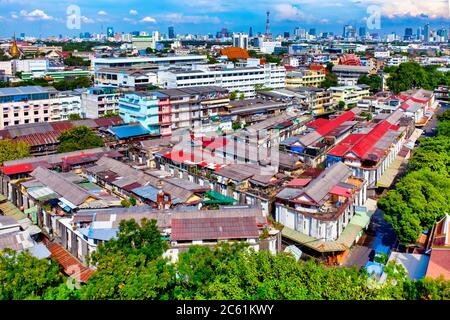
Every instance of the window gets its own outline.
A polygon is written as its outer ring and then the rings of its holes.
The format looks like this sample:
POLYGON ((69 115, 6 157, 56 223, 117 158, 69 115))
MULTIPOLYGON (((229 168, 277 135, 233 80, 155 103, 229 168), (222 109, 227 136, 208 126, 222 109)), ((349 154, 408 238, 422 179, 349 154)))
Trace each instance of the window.
POLYGON ((34 111, 34 115, 38 115, 39 113, 39 111, 34 111))
POLYGON ((13 124, 18 125, 19 124, 19 120, 17 120, 13 122, 15 123, 13 124))
POLYGON ((50 119, 47 117, 46 117, 44 118, 44 122, 46 122, 50 119))
POLYGON ((4 118, 8 118, 9 115, 7 113, 3 115, 4 118))
POLYGON ((29 114, 29 112, 24 112, 24 116, 28 116, 29 114))
POLYGON ((18 113, 14 113, 14 117, 18 117, 20 115, 18 113))
POLYGON ((48 109, 46 109, 45 111, 44 109, 44 114, 48 114, 48 109))
POLYGON ((5 127, 7 127, 9 124, 9 122, 4 122, 3 125, 5 127))
POLYGON ((26 124, 29 123, 29 119, 25 119, 24 121, 26 124))

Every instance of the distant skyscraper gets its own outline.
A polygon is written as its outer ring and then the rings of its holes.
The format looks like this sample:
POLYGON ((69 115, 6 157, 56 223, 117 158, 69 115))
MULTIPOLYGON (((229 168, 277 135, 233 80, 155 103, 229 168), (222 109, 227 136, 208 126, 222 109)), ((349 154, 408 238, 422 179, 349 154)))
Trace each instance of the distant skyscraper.
POLYGON ((290 33, 288 32, 284 32, 284 38, 288 39, 290 37, 290 33))
POLYGON ((253 30, 251 26, 249 29, 249 36, 250 38, 253 37, 253 30))
POLYGON ((132 30, 131 35, 135 36, 139 36, 140 35, 140 31, 133 31, 132 30))
POLYGON ((25 33, 20 33, 20 38, 24 39, 25 37, 25 33))
POLYGON ((429 42, 430 40, 430 32, 429 23, 426 23, 423 30, 424 40, 425 42, 429 42))
POLYGON ((359 29, 359 33, 358 33, 360 38, 366 38, 366 28, 364 27, 360 27, 359 29))
POLYGON ((316 29, 315 28, 311 28, 309 31, 309 34, 313 36, 316 36, 316 29))
POLYGON ((107 30, 107 37, 114 37, 114 31, 113 27, 108 27, 107 30))
POLYGON ((248 35, 244 33, 236 33, 238 34, 233 34, 233 46, 245 49, 248 49, 248 35))
POLYGON ((174 27, 172 26, 171 25, 168 29, 168 35, 169 39, 173 39, 175 38, 174 27))
POLYGON ((407 28, 405 29, 404 40, 409 41, 407 40, 412 40, 413 38, 413 29, 411 28, 407 28))
POLYGON ((345 25, 343 29, 343 38, 347 39, 351 38, 355 38, 356 32, 355 28, 351 25, 345 25))

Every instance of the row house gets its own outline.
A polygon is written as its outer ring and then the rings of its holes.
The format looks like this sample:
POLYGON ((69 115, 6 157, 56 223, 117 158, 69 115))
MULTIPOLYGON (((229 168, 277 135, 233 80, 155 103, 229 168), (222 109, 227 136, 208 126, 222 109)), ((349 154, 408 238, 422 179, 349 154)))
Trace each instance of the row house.
POLYGON ((98 245, 108 241, 116 236, 119 229, 119 225, 121 221, 133 219, 139 223, 142 219, 155 220, 163 238, 169 245, 169 249, 163 254, 173 262, 177 261, 178 254, 188 250, 191 245, 213 246, 225 242, 244 242, 256 250, 268 250, 274 254, 278 251, 280 243, 277 230, 270 227, 258 208, 250 207, 224 207, 219 210, 191 210, 187 211, 173 210, 156 210, 148 206, 140 206, 131 208, 114 208, 81 210, 71 217, 66 217, 58 220, 58 231, 60 244, 86 265, 88 255, 96 250, 98 245), (266 237, 262 235, 264 230, 269 230, 266 237))
POLYGON ((326 158, 325 153, 337 143, 344 139, 358 123, 355 119, 360 112, 359 108, 354 108, 339 115, 332 119, 319 118, 306 124, 307 130, 301 135, 294 135, 280 143, 282 149, 289 153, 299 156, 302 161, 308 166, 315 167, 322 163, 326 158))
POLYGON ((395 159, 400 151, 407 136, 405 127, 401 127, 397 124, 403 116, 402 110, 397 110, 384 120, 376 124, 372 123, 369 127, 364 128, 351 134, 326 153, 326 165, 330 166, 337 162, 343 162, 351 168, 356 176, 363 178, 367 181, 369 187, 376 187, 380 179, 395 159))
POLYGON ((38 167, 42 167, 55 170, 62 172, 67 172, 71 170, 76 170, 93 164, 103 156, 107 156, 117 159, 123 158, 123 154, 106 147, 104 148, 98 148, 48 155, 5 161, 0 169, 0 193, 7 197, 11 201, 20 207, 24 205, 27 207, 22 201, 20 188, 17 183, 30 177, 30 173, 38 167))
MULTIPOLYGON (((342 163, 338 162, 327 168, 316 178, 300 178, 291 180, 276 196, 275 203, 275 219, 284 226, 282 233, 283 237, 289 240, 302 245, 302 250, 309 250, 313 255, 320 253, 325 255, 344 252, 356 241, 360 230, 354 234, 353 219, 365 204, 367 197, 367 184, 365 180, 354 175, 351 169, 342 163), (348 234, 351 229, 352 233, 348 234)), ((368 224, 367 220, 364 225, 368 224)))

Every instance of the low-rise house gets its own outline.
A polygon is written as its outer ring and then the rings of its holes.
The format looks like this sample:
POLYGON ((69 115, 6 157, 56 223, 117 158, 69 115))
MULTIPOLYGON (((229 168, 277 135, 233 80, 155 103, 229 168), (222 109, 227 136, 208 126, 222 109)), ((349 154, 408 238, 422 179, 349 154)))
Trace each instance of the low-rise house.
POLYGON ((359 237, 363 228, 367 227, 370 217, 364 207, 367 197, 367 183, 364 179, 354 176, 351 169, 342 163, 337 163, 326 169, 316 178, 301 178, 292 180, 276 195, 275 204, 275 220, 285 226, 282 231, 283 237, 300 244, 315 253, 333 254, 346 251, 359 237))
POLYGON ((135 90, 144 89, 149 86, 156 85, 157 81, 157 76, 156 69, 152 68, 125 68, 115 67, 117 68, 101 68, 95 71, 95 77, 94 79, 95 85, 106 86, 110 86, 123 88, 135 90))
POLYGON ((406 138, 406 127, 401 127, 397 124, 403 115, 402 110, 397 110, 384 120, 372 126, 363 128, 358 132, 353 133, 347 137, 326 153, 326 165, 329 166, 337 162, 343 162, 351 168, 356 176, 364 178, 370 187, 376 187, 378 182, 391 164, 396 158, 401 149, 406 138))
POLYGON ((309 166, 315 167, 325 160, 325 153, 336 144, 343 140, 358 123, 355 119, 360 112, 359 108, 354 108, 332 119, 319 118, 305 125, 309 129, 302 134, 304 135, 295 135, 281 142, 282 149, 299 156, 304 163, 309 166))
POLYGON ((192 245, 202 245, 213 246, 221 242, 240 241, 247 242, 254 250, 259 250, 262 243, 266 242, 264 246, 273 253, 277 253, 279 242, 276 236, 260 237, 263 229, 270 229, 265 218, 261 214, 260 209, 251 207, 223 207, 218 210, 191 210, 187 211, 173 210, 157 210, 147 206, 139 206, 131 208, 120 208, 85 210, 79 211, 74 217, 59 219, 58 224, 58 233, 62 246, 76 257, 85 263, 87 255, 95 251, 98 245, 115 237, 119 229, 119 225, 121 221, 133 219, 139 223, 141 219, 156 220, 157 226, 165 240, 169 241, 169 250, 164 254, 175 262, 179 252, 185 251, 192 245))
POLYGON ((362 85, 353 85, 334 87, 329 87, 333 94, 333 104, 338 105, 340 101, 344 102, 346 106, 356 106, 359 101, 365 97, 370 96, 369 86, 361 84, 362 85))
POLYGON ((442 276, 446 281, 450 281, 450 217, 447 213, 439 222, 437 222, 431 231, 431 236, 429 242, 429 247, 427 251, 430 255, 428 266, 426 272, 426 277, 433 278, 438 278, 442 276))

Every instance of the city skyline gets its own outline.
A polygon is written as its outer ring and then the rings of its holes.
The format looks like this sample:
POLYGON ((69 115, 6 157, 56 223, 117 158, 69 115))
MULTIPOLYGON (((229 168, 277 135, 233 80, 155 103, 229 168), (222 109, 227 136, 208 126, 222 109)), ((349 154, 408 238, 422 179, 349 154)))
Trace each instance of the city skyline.
POLYGON ((367 29, 369 33, 387 34, 393 32, 401 35, 408 26, 414 30, 428 22, 433 29, 449 26, 450 18, 448 0, 431 0, 424 4, 417 0, 399 1, 363 0, 341 0, 323 3, 316 3, 310 0, 258 1, 251 4, 230 0, 220 0, 213 3, 203 0, 195 0, 182 5, 173 0, 163 0, 149 8, 143 0, 132 0, 125 4, 115 0, 101 0, 94 3, 83 0, 57 2, 53 0, 34 1, 12 0, 0 1, 0 22, 2 26, 0 36, 5 37, 11 36, 15 32, 37 37, 56 36, 60 35, 75 36, 81 32, 106 33, 108 27, 113 27, 115 32, 128 32, 139 30, 150 32, 156 30, 166 34, 169 26, 173 26, 176 34, 213 34, 225 27, 234 32, 247 32, 252 26, 254 34, 265 31, 266 11, 270 11, 270 27, 273 34, 282 34, 286 31, 292 33, 295 27, 307 29, 315 28, 317 33, 328 32, 341 33, 343 25, 350 24, 358 28, 366 25, 374 11, 381 15, 379 28, 367 29), (72 29, 67 27, 67 9, 71 4, 80 7, 80 28, 72 29))

